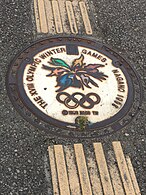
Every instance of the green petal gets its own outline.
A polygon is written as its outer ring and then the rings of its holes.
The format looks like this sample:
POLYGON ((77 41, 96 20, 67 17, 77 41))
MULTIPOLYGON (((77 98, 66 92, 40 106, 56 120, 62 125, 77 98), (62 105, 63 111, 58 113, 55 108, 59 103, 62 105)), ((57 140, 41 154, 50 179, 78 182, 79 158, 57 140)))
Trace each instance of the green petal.
POLYGON ((69 65, 67 64, 66 63, 66 62, 60 59, 56 58, 51 58, 52 63, 57 66, 60 66, 65 67, 69 69, 70 69, 69 65))

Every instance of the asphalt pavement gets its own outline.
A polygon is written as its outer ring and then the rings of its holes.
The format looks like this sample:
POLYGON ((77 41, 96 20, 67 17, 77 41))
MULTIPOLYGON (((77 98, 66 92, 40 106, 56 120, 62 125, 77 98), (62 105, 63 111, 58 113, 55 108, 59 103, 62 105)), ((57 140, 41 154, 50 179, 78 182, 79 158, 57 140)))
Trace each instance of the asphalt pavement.
MULTIPOLYGON (((109 0, 90 1, 88 9, 93 30, 93 37, 110 46, 120 53, 119 54, 125 57, 135 69, 139 75, 143 89, 143 100, 142 105, 136 117, 123 129, 110 135, 98 138, 90 139, 69 139, 49 134, 34 127, 22 118, 13 107, 7 94, 5 82, 8 67, 15 55, 21 51, 24 47, 28 46, 34 41, 42 37, 48 37, 50 34, 42 34, 38 36, 36 32, 32 1, 5 0, 0 2, 0 15, 1 23, 0 27, 1 31, 0 48, 1 57, 0 80, 0 114, 1 112, 0 122, 0 195, 43 195, 52 194, 51 175, 47 171, 47 178, 45 172, 47 164, 47 149, 48 145, 57 144, 65 144, 82 143, 86 146, 90 146, 94 142, 102 142, 107 150, 111 147, 112 141, 121 141, 125 154, 129 155, 132 161, 138 182, 142 195, 146 194, 146 115, 146 70, 145 52, 146 38, 146 4, 145 0, 122 0, 109 1, 109 0), (93 8, 96 12, 92 12, 93 8)), ((79 32, 81 36, 84 32, 79 32)))

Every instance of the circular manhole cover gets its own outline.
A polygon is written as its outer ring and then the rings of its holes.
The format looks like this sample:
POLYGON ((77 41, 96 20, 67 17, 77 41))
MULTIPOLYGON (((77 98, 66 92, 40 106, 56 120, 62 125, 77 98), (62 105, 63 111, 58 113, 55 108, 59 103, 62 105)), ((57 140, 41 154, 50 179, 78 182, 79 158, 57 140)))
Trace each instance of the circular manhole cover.
POLYGON ((120 56, 115 52, 106 46, 93 40, 77 37, 56 37, 54 38, 50 38, 36 42, 24 50, 14 59, 9 68, 7 80, 7 87, 10 98, 17 110, 30 122, 37 127, 60 136, 85 137, 94 137, 104 135, 120 129, 130 122, 137 112, 141 103, 141 88, 140 83, 136 74, 132 67, 120 56), (58 126, 55 128, 51 125, 58 126))

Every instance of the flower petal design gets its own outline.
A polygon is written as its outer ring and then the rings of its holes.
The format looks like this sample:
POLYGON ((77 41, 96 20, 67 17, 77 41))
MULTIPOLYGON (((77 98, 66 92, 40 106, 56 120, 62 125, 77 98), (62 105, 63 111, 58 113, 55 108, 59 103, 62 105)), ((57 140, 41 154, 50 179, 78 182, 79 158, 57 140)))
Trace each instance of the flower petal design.
POLYGON ((89 85, 90 81, 90 77, 85 75, 86 74, 82 74, 80 75, 82 82, 86 87, 91 88, 89 85))
POLYGON ((56 66, 61 66, 69 69, 70 71, 70 66, 64 61, 60 59, 56 58, 51 58, 51 64, 52 64, 56 66))
POLYGON ((106 66, 99 64, 90 64, 86 65, 84 62, 84 56, 82 53, 81 56, 73 61, 71 66, 69 66, 66 62, 61 59, 55 58, 51 58, 49 64, 51 65, 49 66, 43 65, 43 67, 41 68, 51 71, 51 73, 45 76, 56 76, 57 87, 59 87, 59 89, 55 91, 58 92, 65 90, 69 87, 82 88, 82 90, 84 90, 84 86, 91 88, 90 84, 94 85, 95 87, 99 87, 95 80, 96 79, 102 82, 102 81, 107 79, 109 77, 108 76, 98 70, 98 69, 106 66))
POLYGON ((74 76, 72 86, 73 87, 78 88, 82 88, 84 91, 84 85, 82 83, 80 77, 79 80, 75 74, 74 76))
POLYGON ((84 63, 83 64, 84 58, 84 56, 82 54, 79 58, 74 60, 72 66, 73 69, 78 66, 79 67, 83 67, 84 63))
POLYGON ((46 70, 50 70, 52 72, 50 74, 46 75, 47 77, 50 76, 57 76, 67 72, 69 72, 69 70, 62 68, 58 67, 58 68, 51 67, 44 65, 41 67, 46 70))
POLYGON ((87 75, 88 73, 88 75, 93 77, 101 81, 103 80, 107 80, 105 79, 109 77, 102 72, 99 72, 98 68, 103 67, 104 67, 104 65, 98 64, 90 64, 84 67, 84 72, 85 70, 87 75))
POLYGON ((95 86, 95 87, 99 87, 97 83, 95 82, 90 78, 90 80, 89 80, 91 84, 95 86))
POLYGON ((89 71, 95 70, 101 67, 104 67, 104 65, 98 64, 89 64, 85 66, 85 69, 89 71))
POLYGON ((56 92, 62 91, 71 86, 72 86, 74 75, 75 74, 64 74, 64 75, 57 77, 57 86, 55 87, 60 87, 56 92))
POLYGON ((89 72, 85 73, 88 74, 88 75, 93 77, 99 80, 100 81, 107 80, 105 79, 109 77, 107 76, 102 72, 99 72, 98 70, 95 72, 89 72))

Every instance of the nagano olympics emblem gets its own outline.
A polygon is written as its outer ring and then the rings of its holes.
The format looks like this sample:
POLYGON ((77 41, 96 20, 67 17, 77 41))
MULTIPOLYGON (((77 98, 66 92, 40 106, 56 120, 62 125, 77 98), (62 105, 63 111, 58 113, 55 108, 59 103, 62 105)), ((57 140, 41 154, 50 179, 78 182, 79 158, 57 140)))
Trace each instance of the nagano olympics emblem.
POLYGON ((137 77, 131 74, 135 74, 129 64, 121 58, 118 54, 95 41, 91 40, 73 37, 71 38, 65 37, 63 38, 50 38, 38 42, 29 48, 16 59, 16 63, 10 68, 9 79, 9 89, 14 95, 8 95, 11 97, 17 96, 22 109, 18 108, 18 110, 25 110, 26 119, 31 120, 33 116, 33 124, 44 129, 49 129, 49 125, 54 125, 59 127, 59 130, 54 130, 54 133, 60 132, 64 135, 70 134, 71 130, 73 137, 76 137, 80 131, 79 121, 83 118, 87 118, 84 127, 84 135, 88 137, 101 132, 105 135, 109 128, 112 130, 121 128, 124 122, 119 123, 131 109, 134 101, 138 102, 136 99, 136 95, 140 97, 140 92, 136 93, 134 88, 137 82, 133 82, 133 79, 137 79, 137 77), (12 90, 12 86, 16 86, 17 87, 12 90), (13 80, 14 85, 10 84, 13 80), (13 77, 17 79, 12 79, 13 77))
POLYGON ((57 92, 61 92, 57 94, 56 98, 60 103, 64 104, 67 108, 71 109, 75 109, 79 106, 86 109, 90 109, 94 107, 94 105, 100 103, 100 96, 97 94, 92 92, 85 95, 84 93, 83 93, 85 88, 87 88, 92 89, 92 85, 98 88, 100 86, 96 83, 98 81, 102 82, 108 78, 109 77, 102 72, 98 70, 103 67, 105 66, 101 64, 88 64, 84 63, 84 56, 83 54, 78 58, 73 60, 73 61, 70 67, 64 60, 56 58, 50 58, 50 63, 49 61, 47 66, 43 64, 42 68, 52 73, 49 74, 45 76, 50 77, 51 77, 55 76, 57 85, 55 87, 59 88, 55 91, 57 92), (68 94, 67 92, 62 92, 62 91, 66 90, 71 87, 74 88, 81 89, 83 92, 76 92, 72 94, 68 94), (93 78, 97 80, 96 82, 93 79, 93 78))
POLYGON ((25 67, 23 78, 23 83, 24 89, 27 95, 35 106, 44 113, 49 116, 56 119, 64 122, 75 123, 76 118, 80 116, 87 116, 90 124, 103 121, 110 118, 121 110, 125 103, 127 99, 128 91, 127 81, 125 76, 121 69, 113 66, 111 59, 106 56, 92 49, 87 48, 79 46, 78 48, 78 55, 68 55, 67 52, 66 46, 57 46, 42 51, 37 54, 33 57, 35 63, 29 64, 25 67))

